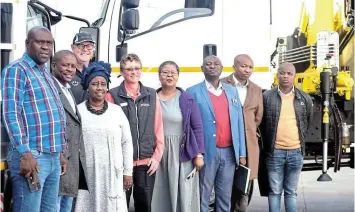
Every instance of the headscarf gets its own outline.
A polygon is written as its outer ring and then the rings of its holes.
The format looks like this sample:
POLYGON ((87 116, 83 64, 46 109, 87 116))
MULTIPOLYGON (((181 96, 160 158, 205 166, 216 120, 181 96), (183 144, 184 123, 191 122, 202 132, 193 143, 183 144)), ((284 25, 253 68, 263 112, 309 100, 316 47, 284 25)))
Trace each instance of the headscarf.
POLYGON ((100 62, 96 62, 90 63, 88 67, 84 67, 82 74, 83 73, 81 84, 82 85, 84 90, 87 90, 92 79, 98 76, 101 76, 105 78, 107 83, 107 88, 108 86, 110 81, 111 65, 102 61, 98 61, 100 62))

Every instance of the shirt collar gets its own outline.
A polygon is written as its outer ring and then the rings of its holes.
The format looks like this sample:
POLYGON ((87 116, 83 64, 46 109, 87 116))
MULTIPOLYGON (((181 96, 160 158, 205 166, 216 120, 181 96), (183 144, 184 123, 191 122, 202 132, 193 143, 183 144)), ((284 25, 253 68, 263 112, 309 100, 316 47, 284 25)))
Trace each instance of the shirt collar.
POLYGON ((220 80, 217 88, 216 88, 212 85, 206 80, 205 79, 205 83, 207 87, 207 89, 220 90, 222 90, 222 84, 220 80))
POLYGON ((242 85, 237 79, 233 73, 232 77, 233 75, 233 79, 237 87, 246 88, 249 86, 249 80, 247 80, 245 85, 242 85))
MULTIPOLYGON (((23 58, 29 65, 32 69, 33 68, 37 66, 38 69, 41 70, 34 60, 26 53, 24 53, 23 58)), ((45 69, 46 69, 45 65, 44 68, 45 69)))
POLYGON ((295 92, 294 87, 294 85, 292 88, 291 92, 290 92, 286 94, 285 94, 281 91, 279 85, 278 87, 278 91, 281 95, 285 96, 289 96, 293 94, 295 92))
POLYGON ((125 83, 123 81, 125 89, 127 94, 127 96, 136 98, 136 97, 140 96, 140 83, 136 92, 135 90, 134 93, 130 93, 128 92, 129 90, 125 83))
POLYGON ((67 84, 66 82, 66 85, 64 85, 61 83, 59 81, 56 77, 53 77, 56 81, 60 87, 60 88, 65 89, 63 88, 68 89, 72 88, 71 87, 68 82, 67 84))

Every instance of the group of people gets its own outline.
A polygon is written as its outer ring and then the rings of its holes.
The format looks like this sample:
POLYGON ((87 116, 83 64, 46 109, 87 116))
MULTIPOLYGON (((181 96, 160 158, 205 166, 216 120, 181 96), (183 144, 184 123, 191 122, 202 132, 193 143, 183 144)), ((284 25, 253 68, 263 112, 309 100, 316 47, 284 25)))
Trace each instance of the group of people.
POLYGON ((51 72, 45 66, 52 55, 54 40, 49 30, 43 27, 34 27, 29 31, 26 41, 26 52, 23 57, 8 65, 2 72, 1 82, 3 109, 2 120, 6 127, 10 140, 8 161, 13 189, 13 211, 71 212, 109 212, 113 211, 124 212, 128 210, 132 193, 136 212, 209 212, 211 194, 214 189, 215 197, 214 211, 218 212, 247 211, 248 195, 235 188, 235 171, 240 164, 251 168, 250 183, 258 176, 259 156, 259 136, 263 138, 263 149, 266 153, 269 187, 269 211, 275 212, 280 211, 282 194, 284 190, 286 212, 296 211, 296 190, 303 163, 305 137, 312 117, 312 100, 309 95, 294 87, 295 67, 289 63, 282 64, 277 73, 279 86, 263 93, 261 88, 249 79, 253 71, 253 60, 245 54, 235 56, 233 68, 235 72, 225 78, 220 79, 223 68, 221 60, 215 56, 206 56, 201 67, 205 80, 185 90, 177 86, 179 75, 179 65, 172 61, 165 61, 159 66, 158 75, 162 87, 157 90, 146 86, 140 81, 142 62, 136 54, 125 54, 120 61, 120 73, 124 80, 118 87, 109 88, 111 69, 110 64, 103 62, 91 62, 96 44, 89 33, 76 33, 71 47, 72 51, 62 50, 55 53, 51 62, 51 72), (38 178, 40 186, 33 190, 38 178))

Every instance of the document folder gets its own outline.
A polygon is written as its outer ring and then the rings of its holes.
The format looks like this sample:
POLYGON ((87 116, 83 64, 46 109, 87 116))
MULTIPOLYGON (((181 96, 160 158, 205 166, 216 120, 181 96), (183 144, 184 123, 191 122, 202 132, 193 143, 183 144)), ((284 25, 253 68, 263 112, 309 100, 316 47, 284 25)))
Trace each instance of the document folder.
POLYGON ((250 174, 250 170, 249 168, 242 165, 239 165, 235 172, 234 179, 235 185, 234 183, 235 188, 243 194, 248 194, 248 189, 250 174))

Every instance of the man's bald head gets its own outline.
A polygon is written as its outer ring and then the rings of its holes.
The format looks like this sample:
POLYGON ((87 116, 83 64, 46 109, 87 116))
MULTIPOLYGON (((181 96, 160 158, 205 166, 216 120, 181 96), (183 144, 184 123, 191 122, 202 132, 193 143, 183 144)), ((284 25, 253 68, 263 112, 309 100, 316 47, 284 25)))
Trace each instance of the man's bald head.
POLYGON ((50 57, 52 56, 53 46, 54 41, 51 33, 47 28, 40 26, 35 26, 29 30, 26 41, 26 51, 30 58, 32 58, 35 63, 40 67, 43 67, 44 64, 49 61, 50 57))
POLYGON ((287 89, 285 90, 290 89, 293 87, 293 83, 295 79, 296 70, 294 65, 292 63, 286 62, 280 65, 278 69, 277 76, 279 83, 280 88, 287 89))
POLYGON ((27 40, 29 39, 33 39, 38 31, 43 31, 51 34, 51 33, 48 28, 41 26, 36 26, 32 28, 28 31, 27 36, 27 40))
POLYGON ((220 74, 221 75, 223 67, 221 61, 218 57, 214 55, 210 55, 210 56, 205 57, 203 61, 203 65, 201 66, 202 70, 204 73, 206 78, 219 78, 220 74))
POLYGON ((76 66, 77 60, 75 56, 71 51, 65 50, 61 50, 56 53, 53 58, 52 65, 52 73, 58 81, 64 85, 71 81, 75 74, 76 70, 76 66))
POLYGON ((234 59, 234 63, 233 68, 235 72, 234 73, 235 78, 239 81, 238 82, 244 85, 248 82, 247 81, 253 72, 254 65, 253 61, 249 55, 245 54, 238 54, 234 59))
POLYGON ((248 60, 252 61, 251 57, 249 55, 245 54, 241 54, 237 55, 234 59, 234 64, 240 63, 246 60, 248 60))
POLYGON ((73 54, 74 53, 68 50, 61 50, 57 52, 56 52, 52 59, 52 63, 56 63, 62 58, 68 55, 74 56, 75 58, 75 55, 73 54))
POLYGON ((294 65, 292 63, 288 62, 285 62, 281 64, 280 65, 278 69, 278 73, 284 70, 292 71, 295 75, 296 72, 296 69, 294 65))
POLYGON ((210 56, 206 56, 203 61, 203 64, 201 65, 205 65, 208 61, 219 61, 221 64, 221 61, 217 56, 213 55, 208 55, 210 56))

